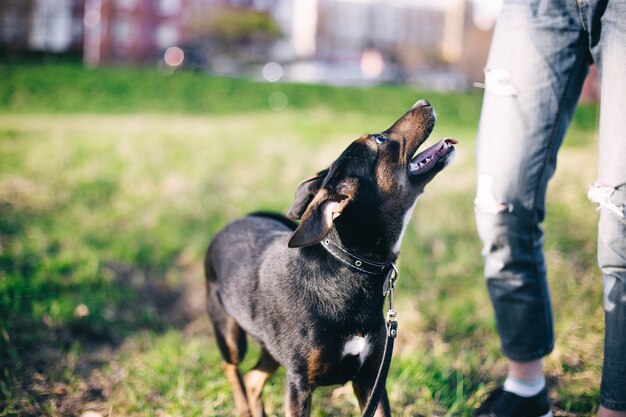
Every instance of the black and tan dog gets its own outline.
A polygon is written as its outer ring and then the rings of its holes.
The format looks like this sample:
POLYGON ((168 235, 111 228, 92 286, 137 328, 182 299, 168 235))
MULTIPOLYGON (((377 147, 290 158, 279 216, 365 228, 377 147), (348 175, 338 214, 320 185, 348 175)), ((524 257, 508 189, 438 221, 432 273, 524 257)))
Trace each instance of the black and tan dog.
MULTIPOLYGON (((352 143, 329 168, 300 183, 288 217, 301 220, 299 225, 280 215, 253 214, 229 224, 212 241, 205 258, 205 267, 208 289, 208 311, 224 362, 224 371, 233 389, 237 411, 242 416, 264 417, 261 393, 264 383, 280 364, 286 368, 286 415, 291 417, 310 416, 312 392, 318 386, 341 384, 351 380, 362 409, 373 387, 382 355, 386 331, 383 314, 383 282, 391 265, 397 258, 402 237, 418 197, 425 187, 450 161, 454 153, 455 139, 445 139, 414 157, 415 152, 431 133, 435 122, 434 110, 426 100, 420 100, 389 129, 381 133, 364 135, 352 143), (238 366, 246 351, 246 333, 263 347, 258 364, 242 379, 238 366)), ((390 416, 387 394, 383 391, 376 409, 376 416, 390 416)))

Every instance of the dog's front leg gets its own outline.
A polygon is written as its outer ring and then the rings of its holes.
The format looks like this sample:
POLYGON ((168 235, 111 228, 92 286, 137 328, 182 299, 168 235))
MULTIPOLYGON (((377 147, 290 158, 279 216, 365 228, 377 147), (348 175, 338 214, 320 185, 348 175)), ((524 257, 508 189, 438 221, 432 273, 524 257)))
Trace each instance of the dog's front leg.
POLYGON ((288 374, 286 384, 285 407, 285 417, 310 417, 311 412, 312 390, 311 386, 305 382, 304 382, 302 377, 288 374))
MULTIPOLYGON (((374 350, 365 362, 359 372, 353 380, 353 388, 359 402, 361 412, 365 411, 366 406, 374 386, 380 364, 383 358, 384 342, 387 336, 384 326, 379 333, 378 338, 374 350)), ((383 386, 376 410, 375 417, 391 417, 390 407, 386 388, 383 386)))
MULTIPOLYGON (((367 383, 363 383, 355 379, 353 382, 353 388, 359 402, 361 412, 365 411, 366 405, 373 387, 374 380, 367 383)), ((381 392, 377 408, 376 407, 375 417, 391 417, 391 414, 387 391, 384 387, 381 392)))

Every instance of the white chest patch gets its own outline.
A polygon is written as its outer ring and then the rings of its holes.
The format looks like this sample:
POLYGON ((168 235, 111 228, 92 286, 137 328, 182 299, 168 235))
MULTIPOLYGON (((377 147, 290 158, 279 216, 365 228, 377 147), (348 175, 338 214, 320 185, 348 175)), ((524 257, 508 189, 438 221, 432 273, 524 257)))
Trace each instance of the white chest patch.
POLYGON ((359 356, 359 361, 361 365, 365 362, 366 358, 369 356, 371 348, 370 336, 366 335, 365 337, 359 336, 354 336, 345 343, 342 352, 342 358, 346 356, 359 356))
POLYGON ((411 207, 405 214, 403 220, 403 224, 401 233, 397 241, 392 249, 394 253, 398 253, 400 249, 401 242, 403 238, 405 232, 411 220, 411 218, 417 202, 417 197, 416 200, 411 207))

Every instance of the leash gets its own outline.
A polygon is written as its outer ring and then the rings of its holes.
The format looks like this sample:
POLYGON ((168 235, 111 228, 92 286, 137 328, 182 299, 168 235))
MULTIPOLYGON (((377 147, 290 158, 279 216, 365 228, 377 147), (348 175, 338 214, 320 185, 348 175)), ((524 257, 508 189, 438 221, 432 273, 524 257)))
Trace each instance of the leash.
POLYGON ((375 381, 364 411, 362 417, 373 417, 380 401, 380 397, 389 371, 398 325, 396 318, 397 314, 393 307, 393 293, 395 289, 395 283, 399 274, 394 262, 388 262, 380 263, 355 255, 340 245, 334 242, 329 237, 321 241, 322 247, 327 250, 330 254, 343 263, 352 268, 371 275, 379 275, 388 270, 383 286, 383 297, 389 297, 389 303, 386 318, 386 331, 387 335, 382 358, 375 381))
POLYGON ((394 343, 397 333, 398 324, 396 319, 397 315, 393 307, 393 293, 395 289, 395 282, 398 277, 398 271, 394 263, 392 263, 383 288, 383 297, 389 297, 389 305, 387 313, 387 321, 386 326, 387 334, 383 354, 383 358, 379 367, 377 376, 362 417, 373 417, 379 404, 381 394, 384 387, 390 366, 393 351, 394 343))

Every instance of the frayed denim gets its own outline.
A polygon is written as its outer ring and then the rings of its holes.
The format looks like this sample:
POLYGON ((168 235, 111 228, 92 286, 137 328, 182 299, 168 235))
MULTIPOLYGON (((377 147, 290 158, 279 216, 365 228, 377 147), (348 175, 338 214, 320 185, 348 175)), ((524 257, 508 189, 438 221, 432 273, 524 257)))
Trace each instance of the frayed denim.
POLYGON ((512 360, 527 361, 538 359, 551 352, 554 346, 553 321, 543 253, 543 232, 540 225, 545 215, 545 197, 547 185, 555 170, 557 154, 573 115, 590 63, 596 63, 601 81, 598 181, 589 189, 589 198, 597 204, 600 211, 598 230, 598 262, 604 278, 605 332, 605 350, 600 403, 608 409, 626 410, 626 61, 626 0, 530 0, 505 1, 495 29, 485 73, 485 92, 477 142, 478 180, 475 209, 478 232, 483 243, 484 271, 491 300, 493 304, 503 353, 512 360))

